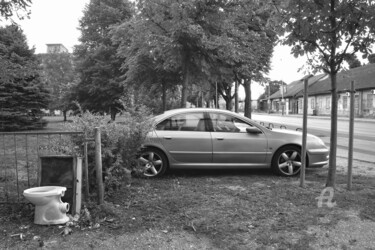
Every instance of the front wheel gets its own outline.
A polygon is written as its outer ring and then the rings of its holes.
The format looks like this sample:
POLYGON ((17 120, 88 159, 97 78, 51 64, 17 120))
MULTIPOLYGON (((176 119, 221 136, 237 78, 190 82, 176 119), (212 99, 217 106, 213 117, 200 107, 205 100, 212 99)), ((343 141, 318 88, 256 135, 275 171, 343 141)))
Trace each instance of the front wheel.
POLYGON ((143 170, 143 175, 147 177, 158 177, 164 174, 164 173, 168 167, 168 161, 164 153, 161 151, 157 149, 150 148, 148 149, 144 149, 141 153, 140 157, 138 159, 140 163, 143 170))
POLYGON ((293 176, 297 175, 300 171, 302 163, 301 154, 301 150, 299 147, 295 146, 285 146, 277 151, 274 156, 272 162, 272 169, 278 174, 284 176, 293 176))

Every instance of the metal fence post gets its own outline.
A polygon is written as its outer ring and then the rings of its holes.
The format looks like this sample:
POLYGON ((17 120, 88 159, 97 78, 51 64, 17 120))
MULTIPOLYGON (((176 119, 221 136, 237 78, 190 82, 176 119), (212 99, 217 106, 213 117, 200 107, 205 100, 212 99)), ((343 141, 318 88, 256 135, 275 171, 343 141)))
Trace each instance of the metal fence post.
POLYGON ((304 83, 304 93, 303 114, 303 123, 302 138, 301 159, 300 180, 300 187, 304 187, 306 186, 305 181, 306 159, 306 153, 307 133, 307 122, 308 102, 308 81, 312 76, 313 75, 309 75, 304 78, 303 77, 304 83))
POLYGON ((355 98, 354 81, 351 81, 350 98, 350 112, 349 127, 349 131, 348 160, 348 176, 347 189, 350 190, 352 189, 352 175, 353 155, 353 150, 354 130, 354 106, 355 98))

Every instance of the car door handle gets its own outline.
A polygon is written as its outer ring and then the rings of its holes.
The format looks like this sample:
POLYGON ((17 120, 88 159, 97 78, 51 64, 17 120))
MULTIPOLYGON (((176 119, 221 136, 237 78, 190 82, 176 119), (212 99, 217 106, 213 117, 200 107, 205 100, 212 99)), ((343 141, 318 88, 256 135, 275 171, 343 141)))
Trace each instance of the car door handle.
POLYGON ((164 136, 164 139, 169 140, 173 138, 170 136, 164 136))
POLYGON ((216 137, 217 140, 224 140, 224 138, 222 137, 216 137))

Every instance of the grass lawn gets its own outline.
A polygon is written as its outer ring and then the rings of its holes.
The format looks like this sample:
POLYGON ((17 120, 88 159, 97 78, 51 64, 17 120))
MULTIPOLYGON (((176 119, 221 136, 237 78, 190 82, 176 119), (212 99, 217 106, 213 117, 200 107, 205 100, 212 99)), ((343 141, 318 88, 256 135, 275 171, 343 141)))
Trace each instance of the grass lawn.
POLYGON ((184 171, 174 171, 159 179, 133 178, 130 186, 126 186, 106 198, 106 203, 98 207, 94 201, 85 204, 91 216, 82 215, 81 220, 69 229, 73 231, 67 236, 62 233, 64 229, 58 226, 39 226, 33 224, 33 208, 28 206, 19 206, 0 205, 0 248, 29 248, 34 249, 42 246, 47 249, 375 249, 375 177, 373 164, 355 161, 354 165, 355 169, 368 170, 368 175, 354 175, 352 191, 347 191, 344 170, 346 159, 338 158, 338 167, 337 184, 332 200, 336 205, 331 208, 325 205, 319 207, 317 198, 323 191, 328 168, 307 170, 307 188, 299 188, 299 178, 285 178, 276 176, 268 170, 184 171))

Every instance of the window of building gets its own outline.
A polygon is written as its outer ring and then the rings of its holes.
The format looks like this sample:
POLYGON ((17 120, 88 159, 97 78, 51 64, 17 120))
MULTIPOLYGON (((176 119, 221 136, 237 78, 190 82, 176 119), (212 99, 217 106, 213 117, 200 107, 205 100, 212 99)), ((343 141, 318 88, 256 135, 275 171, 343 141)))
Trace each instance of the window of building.
POLYGON ((317 102, 317 108, 322 108, 323 107, 322 104, 323 101, 321 97, 318 97, 317 102))
POLYGON ((315 98, 312 98, 311 100, 311 104, 309 105, 311 105, 311 109, 315 109, 315 98))
POLYGON ((326 97, 326 109, 330 109, 331 105, 331 98, 330 97, 326 97))
POLYGON ((367 108, 371 109, 372 107, 373 109, 373 94, 367 94, 367 108))
POLYGON ((348 97, 347 96, 343 96, 343 109, 347 109, 348 107, 348 97))

